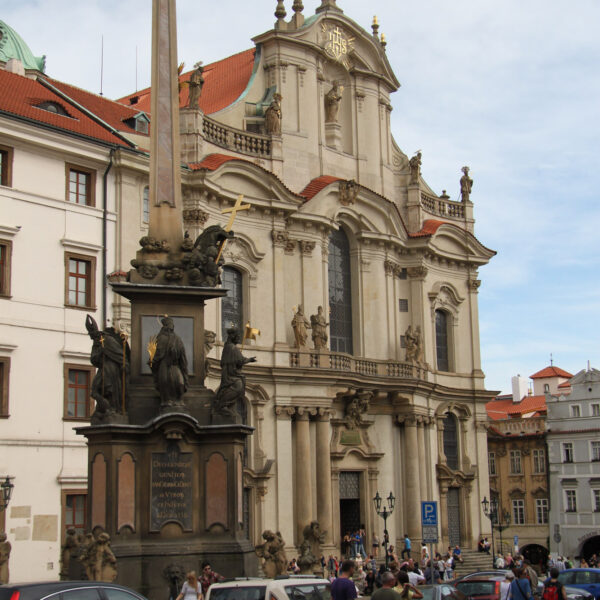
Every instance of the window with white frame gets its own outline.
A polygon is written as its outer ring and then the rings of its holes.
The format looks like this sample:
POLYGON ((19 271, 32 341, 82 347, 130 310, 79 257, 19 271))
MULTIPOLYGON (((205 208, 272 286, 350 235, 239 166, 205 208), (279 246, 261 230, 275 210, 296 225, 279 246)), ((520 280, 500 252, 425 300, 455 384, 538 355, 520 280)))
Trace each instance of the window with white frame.
POLYGON ((571 408, 571 417, 580 417, 581 415, 580 405, 572 405, 571 408))
POLYGON ((497 475, 496 468, 495 452, 488 452, 488 459, 489 475, 497 475))
POLYGON ((540 499, 536 499, 536 520, 537 524, 548 524, 549 503, 547 498, 542 498, 540 499))
POLYGON ((562 444, 563 454, 563 463, 570 463, 574 462, 574 457, 573 446, 572 442, 565 442, 562 444))
POLYGON ((522 474, 521 454, 521 450, 510 450, 510 474, 522 474))
POLYGON ((576 490, 572 489, 567 489, 569 490, 565 490, 565 498, 566 512, 577 512, 577 505, 576 490))
POLYGON ((594 512, 600 512, 600 489, 594 489, 592 490, 593 496, 593 508, 594 512))
POLYGON ((513 519, 513 523, 516 525, 521 525, 525 524, 525 508, 524 499, 512 499, 513 519))
POLYGON ((546 469, 546 465, 545 450, 543 449, 533 449, 533 470, 534 474, 541 474, 545 473, 546 469))
POLYGON ((592 416, 600 416, 600 404, 596 403, 591 404, 591 408, 592 416))
POLYGON ((595 462, 600 461, 600 441, 592 441, 591 444, 591 460, 595 462))

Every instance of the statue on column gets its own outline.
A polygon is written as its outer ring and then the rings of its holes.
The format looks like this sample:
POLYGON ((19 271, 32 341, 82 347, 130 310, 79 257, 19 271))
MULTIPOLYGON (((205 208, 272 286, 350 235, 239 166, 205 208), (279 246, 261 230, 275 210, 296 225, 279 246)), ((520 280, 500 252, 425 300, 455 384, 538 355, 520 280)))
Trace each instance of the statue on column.
POLYGON ((464 173, 460 180, 461 196, 462 203, 470 200, 470 194, 472 189, 473 183, 473 179, 469 175, 469 166, 465 166, 460 170, 464 173))
POLYGON ((267 134, 274 135, 281 135, 281 130, 282 112, 281 105, 282 95, 278 93, 274 93, 273 100, 265 112, 265 129, 267 134))
POLYGON ((414 156, 410 159, 409 163, 410 173, 410 184, 418 184, 421 172, 422 156, 421 151, 417 151, 414 156))
POLYGON ((287 570, 287 557, 284 548, 285 544, 283 540, 280 532, 275 533, 269 530, 265 530, 261 535, 265 541, 262 545, 257 545, 255 550, 257 555, 263 559, 262 567, 264 573, 267 578, 271 579, 279 575, 285 575, 287 570))
POLYGON ((4 532, 0 532, 0 584, 9 584, 9 562, 11 551, 11 545, 7 538, 7 534, 4 532))
POLYGON ((236 409, 236 403, 245 397, 245 378, 242 373, 242 369, 245 364, 256 361, 255 357, 245 358, 237 345, 240 341, 240 333, 236 327, 232 327, 227 330, 227 340, 225 344, 221 358, 221 383, 216 393, 216 401, 212 411, 217 415, 236 418, 238 415, 236 409))
POLYGON ((86 315, 86 328, 93 343, 90 359, 91 364, 98 369, 91 383, 91 396, 96 402, 96 409, 92 417, 92 422, 101 422, 116 414, 125 414, 128 401, 128 388, 130 361, 130 349, 125 335, 117 332, 113 327, 108 327, 104 331, 100 331, 96 322, 91 315, 86 315))
POLYGON ((150 357, 149 364, 153 374, 155 388, 160 392, 161 405, 165 406, 182 404, 182 397, 188 387, 188 364, 184 345, 182 340, 174 331, 174 323, 172 318, 165 316, 161 321, 162 327, 157 337, 149 343, 149 349, 150 357))
POLYGON ((338 81, 333 81, 333 86, 329 92, 325 96, 325 123, 338 123, 338 114, 343 92, 343 86, 339 86, 338 81))
POLYGON ((204 83, 202 62, 198 62, 195 66, 195 69, 192 73, 188 82, 188 104, 186 108, 197 109, 202 89, 204 83))
POLYGON ((303 307, 300 303, 295 313, 291 324, 294 332, 295 342, 295 347, 300 348, 306 347, 306 343, 308 335, 307 331, 311 326, 309 322, 306 318, 303 311, 303 307))
POLYGON ((327 343, 328 339, 327 328, 329 324, 326 320, 323 311, 323 307, 319 305, 317 315, 311 315, 310 319, 312 332, 312 338, 315 350, 322 350, 327 349, 327 343))

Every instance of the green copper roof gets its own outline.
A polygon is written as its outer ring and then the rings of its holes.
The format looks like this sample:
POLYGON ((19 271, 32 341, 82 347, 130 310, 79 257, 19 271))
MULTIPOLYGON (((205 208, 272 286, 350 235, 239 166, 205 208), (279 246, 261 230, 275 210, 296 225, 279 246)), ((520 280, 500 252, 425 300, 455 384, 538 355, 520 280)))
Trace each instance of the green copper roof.
POLYGON ((20 60, 23 64, 26 70, 30 69, 44 72, 45 68, 45 56, 41 57, 35 57, 28 46, 20 36, 10 27, 2 21, 0 21, 0 61, 6 62, 12 58, 20 60))

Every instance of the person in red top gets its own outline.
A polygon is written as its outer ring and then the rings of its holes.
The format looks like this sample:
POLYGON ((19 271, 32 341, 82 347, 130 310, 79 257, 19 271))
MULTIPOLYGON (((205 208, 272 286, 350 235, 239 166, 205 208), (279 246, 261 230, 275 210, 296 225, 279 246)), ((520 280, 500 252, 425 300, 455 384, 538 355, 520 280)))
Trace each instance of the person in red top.
POLYGON ((202 593, 205 597, 208 589, 213 583, 216 583, 224 580, 225 578, 212 570, 210 563, 205 561, 202 565, 202 575, 199 580, 202 587, 202 593))

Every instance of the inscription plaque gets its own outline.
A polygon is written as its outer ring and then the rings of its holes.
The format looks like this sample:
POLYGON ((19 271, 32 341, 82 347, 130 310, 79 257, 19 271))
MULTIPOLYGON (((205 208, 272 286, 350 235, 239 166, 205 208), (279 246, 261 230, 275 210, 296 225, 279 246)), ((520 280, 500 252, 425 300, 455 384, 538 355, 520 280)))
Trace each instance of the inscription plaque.
POLYGON ((178 522, 186 532, 192 530, 192 453, 180 452, 178 445, 174 442, 169 444, 166 452, 153 452, 151 466, 151 517, 150 530, 159 531, 166 522, 178 522))

